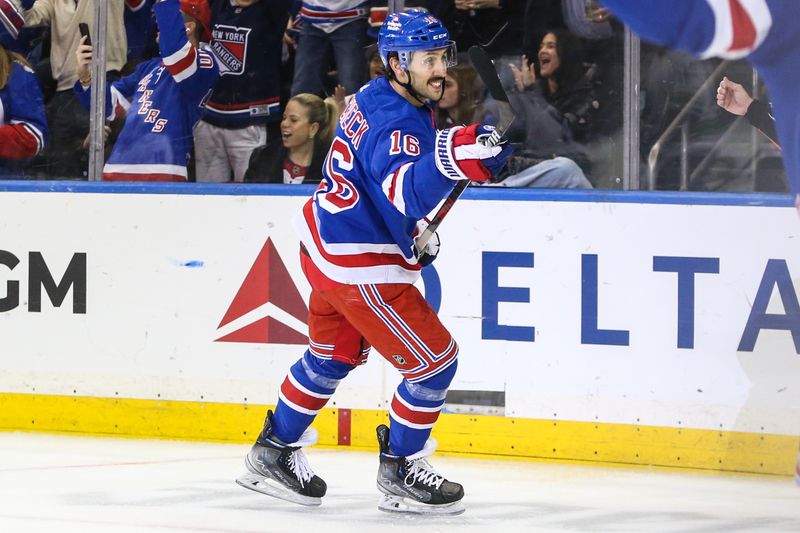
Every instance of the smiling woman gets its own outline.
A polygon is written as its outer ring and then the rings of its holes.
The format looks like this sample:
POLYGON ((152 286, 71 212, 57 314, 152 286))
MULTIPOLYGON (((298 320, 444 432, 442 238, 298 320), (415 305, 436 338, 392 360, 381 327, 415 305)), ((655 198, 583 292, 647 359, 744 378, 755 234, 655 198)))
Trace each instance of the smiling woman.
POLYGON ((476 70, 468 63, 462 63, 447 71, 444 92, 436 108, 437 127, 442 128, 452 126, 483 122, 485 112, 482 102, 481 94, 483 90, 483 86, 478 79, 476 70))
POLYGON ((338 114, 338 108, 335 103, 308 93, 302 93, 291 98, 287 104, 280 126, 281 130, 281 145, 274 141, 259 149, 255 150, 250 160, 250 164, 245 176, 245 181, 252 182, 282 183, 286 184, 317 183, 321 180, 321 167, 331 141, 332 133, 338 114))
POLYGON ((593 136, 601 103, 595 94, 593 86, 586 76, 581 41, 566 30, 552 30, 542 38, 535 62, 523 54, 520 66, 511 65, 517 91, 510 96, 518 118, 509 133, 509 138, 520 143, 520 149, 509 165, 509 174, 501 185, 515 187, 573 188, 591 188, 592 184, 587 177, 592 169, 586 146, 593 136))

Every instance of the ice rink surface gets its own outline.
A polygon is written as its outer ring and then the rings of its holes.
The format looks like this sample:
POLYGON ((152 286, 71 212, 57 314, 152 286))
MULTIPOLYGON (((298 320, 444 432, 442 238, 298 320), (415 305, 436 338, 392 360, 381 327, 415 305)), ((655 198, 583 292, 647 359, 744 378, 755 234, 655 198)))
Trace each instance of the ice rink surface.
POLYGON ((307 453, 313 469, 328 482, 328 494, 319 508, 305 508, 241 488, 233 482, 242 471, 247 445, 83 437, 30 433, 0 433, 0 532, 88 532, 283 532, 304 533, 401 531, 448 532, 566 531, 637 532, 663 531, 740 532, 745 531, 800 532, 800 488, 789 478, 697 473, 650 469, 434 456, 431 462, 446 476, 465 485, 465 514, 453 518, 394 515, 378 511, 375 479, 378 453, 312 448, 307 453))

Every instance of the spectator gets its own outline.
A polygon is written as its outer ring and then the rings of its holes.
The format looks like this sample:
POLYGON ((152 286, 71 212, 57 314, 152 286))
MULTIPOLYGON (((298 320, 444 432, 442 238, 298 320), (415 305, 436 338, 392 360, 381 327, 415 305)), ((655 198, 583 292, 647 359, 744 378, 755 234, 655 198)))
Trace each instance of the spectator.
POLYGON ((25 23, 23 16, 24 10, 29 9, 33 4, 34 0, 0 0, 0 40, 7 51, 14 52, 24 56, 30 49, 28 41, 23 35, 25 31, 23 27, 25 23))
POLYGON ((511 64, 518 92, 509 95, 517 112, 517 119, 509 133, 511 140, 521 140, 523 146, 518 155, 509 162, 509 177, 502 183, 507 186, 574 188, 591 188, 591 183, 585 178, 591 166, 582 143, 590 141, 593 115, 600 107, 591 84, 585 77, 581 43, 575 36, 563 30, 555 30, 546 34, 541 43, 537 58, 539 63, 528 62, 527 56, 523 55, 520 67, 511 64))
POLYGON ((563 15, 562 0, 526 0, 523 18, 523 31, 521 52, 530 57, 534 56, 545 34, 556 29, 567 29, 563 15))
POLYGON ((275 141, 255 151, 246 174, 246 181, 251 182, 282 183, 286 184, 319 183, 322 177, 322 165, 328 150, 339 113, 336 103, 331 99, 323 100, 314 94, 302 93, 290 99, 286 107, 281 125, 281 146, 275 141))
MULTIPOLYGON (((364 56, 367 67, 369 81, 385 76, 386 72, 378 50, 377 44, 371 44, 364 49, 364 56)), ((355 94, 347 94, 344 85, 338 84, 334 89, 333 99, 339 110, 339 114, 341 114, 355 94)))
POLYGON ((47 129, 42 93, 37 80, 30 67, 21 55, 7 50, 6 43, 9 39, 9 35, 3 35, 0 39, 0 178, 22 178, 22 160, 32 157, 40 152, 44 146, 47 129))
MULTIPOLYGON (((369 17, 368 15, 369 26, 367 34, 369 40, 373 42, 378 40, 379 32, 380 28, 388 15, 388 0, 376 1, 369 9, 369 17)), ((408 11, 412 9, 419 9, 431 12, 439 10, 440 0, 404 0, 403 10, 408 11)))
MULTIPOLYGON (((109 120, 119 117, 127 111, 125 124, 116 144, 103 170, 103 179, 113 181, 187 181, 187 165, 192 145, 191 129, 200 116, 200 106, 219 78, 219 72, 212 54, 199 46, 200 41, 210 39, 210 9, 206 0, 160 0, 154 7, 159 34, 160 57, 141 63, 132 74, 106 86, 106 110, 109 120)), ((79 80, 75 85, 75 91, 86 107, 90 104, 91 60, 92 47, 81 42, 76 53, 79 80)))
POLYGON ((477 73, 469 63, 460 63, 447 70, 443 95, 436 108, 436 120, 437 128, 443 129, 447 127, 477 123, 487 123, 483 116, 483 109, 480 103, 483 86, 479 82, 477 73))
MULTIPOLYGON (((42 49, 46 40, 49 44, 49 34, 46 27, 29 28, 25 27, 24 12, 33 5, 34 0, 0 0, 0 39, 7 51, 17 53, 24 58, 34 71, 34 75, 38 78, 41 92, 46 103, 55 91, 55 87, 50 74, 49 60, 41 61, 42 49)), ((28 168, 33 171, 35 165, 30 164, 28 168)))
POLYGON ((141 0, 137 2, 128 2, 124 15, 124 23, 126 32, 127 48, 127 64, 125 70, 132 69, 140 62, 151 58, 157 55, 157 46, 155 38, 156 30, 155 21, 152 15, 152 8, 155 0, 141 0))
POLYGON ((749 95, 742 85, 734 82, 724 77, 717 90, 716 102, 719 106, 732 114, 745 117, 751 125, 757 128, 775 144, 779 146, 774 117, 772 113, 770 104, 749 95))
POLYGON ((368 78, 370 81, 384 76, 386 74, 386 70, 381 59, 377 45, 378 44, 369 45, 365 50, 365 57, 367 60, 368 74, 368 78))
POLYGON ((294 77, 291 93, 295 95, 301 93, 324 94, 323 78, 328 69, 329 51, 333 52, 337 71, 338 83, 344 86, 347 94, 351 94, 357 91, 365 81, 365 67, 362 58, 367 36, 367 17, 371 0, 303 0, 300 14, 303 21, 295 56, 294 77))
POLYGON ((288 17, 289 0, 215 0, 213 4, 212 49, 220 65, 221 77, 205 106, 202 119, 194 127, 196 166, 196 181, 201 182, 243 182, 253 150, 267 143, 267 124, 277 124, 280 116, 281 73, 281 54, 284 30, 288 17))
MULTIPOLYGON (((775 120, 770 102, 751 97, 742 85, 734 82, 725 77, 721 81, 717 90, 716 101, 718 106, 735 115, 742 116, 766 137, 780 150, 775 120)), ((756 168, 754 184, 754 189, 763 192, 788 192, 785 173, 780 156, 776 155, 770 156, 756 156, 756 168)))
MULTIPOLYGON (((89 114, 79 102, 72 88, 77 79, 75 55, 80 39, 78 24, 83 21, 92 29, 96 4, 96 0, 36 0, 24 14, 26 26, 49 26, 51 38, 50 51, 50 65, 57 92, 47 104, 47 116, 51 131, 51 136, 48 148, 43 155, 43 168, 50 177, 73 177, 82 176, 85 169, 85 162, 76 156, 89 129, 89 114)), ((106 59, 109 79, 116 79, 120 70, 126 62, 127 46, 123 17, 124 6, 137 7, 144 0, 103 0, 108 2, 108 20, 106 38, 106 59)))
POLYGON ((599 5, 599 0, 562 0, 562 14, 569 30, 574 34, 582 38, 589 39, 605 39, 610 38, 613 34, 613 30, 609 21, 611 16, 609 11, 599 5))
POLYGON ((525 3, 521 0, 444 0, 434 12, 452 31, 452 36, 460 51, 465 51, 473 45, 479 45, 485 48, 492 57, 509 56, 516 56, 520 55, 524 27, 525 3))

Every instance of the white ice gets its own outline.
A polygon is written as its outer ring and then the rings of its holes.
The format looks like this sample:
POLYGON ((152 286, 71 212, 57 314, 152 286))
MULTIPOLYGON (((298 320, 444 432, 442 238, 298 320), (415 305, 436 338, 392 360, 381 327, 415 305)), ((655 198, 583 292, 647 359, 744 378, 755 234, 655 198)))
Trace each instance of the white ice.
POLYGON ((446 476, 465 485, 465 514, 454 517, 399 516, 378 511, 375 481, 378 454, 340 449, 308 449, 307 454, 313 469, 328 482, 328 494, 319 508, 305 508, 240 488, 233 481, 242 471, 247 445, 84 437, 31 433, 0 433, 0 532, 92 533, 97 532, 281 532, 306 533, 398 531, 450 532, 565 531, 635 532, 648 531, 800 532, 800 489, 790 478, 684 472, 669 470, 433 456, 432 463, 446 476))

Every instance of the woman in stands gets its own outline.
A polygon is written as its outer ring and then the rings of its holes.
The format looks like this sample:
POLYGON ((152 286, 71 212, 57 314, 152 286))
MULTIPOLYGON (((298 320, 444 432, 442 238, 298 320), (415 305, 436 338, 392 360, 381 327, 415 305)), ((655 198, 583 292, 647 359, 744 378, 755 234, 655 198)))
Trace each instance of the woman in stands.
POLYGON ((483 119, 483 109, 480 103, 483 87, 477 77, 477 73, 470 64, 463 62, 447 70, 443 96, 436 106, 436 120, 437 128, 442 129, 453 126, 477 123, 486 123, 483 119))
POLYGON ((511 66, 517 88, 521 92, 533 89, 539 92, 549 104, 555 108, 566 122, 577 142, 583 142, 591 124, 591 116, 598 106, 592 85, 586 77, 582 44, 576 36, 565 30, 553 30, 545 35, 541 42, 537 57, 537 62, 528 63, 525 55, 519 69, 513 63, 511 66), (537 77, 537 66, 539 73, 537 77))
POLYGON ((591 83, 585 75, 582 46, 579 39, 566 30, 552 30, 542 39, 536 62, 529 62, 524 54, 520 66, 511 65, 517 92, 510 95, 512 105, 517 112, 517 119, 509 132, 510 139, 521 141, 522 147, 509 162, 509 175, 501 185, 516 187, 577 188, 592 188, 585 174, 591 168, 584 144, 591 140, 594 116, 600 107, 591 83))
POLYGON ((40 153, 44 145, 47 129, 42 93, 38 82, 26 60, 18 54, 10 51, 6 48, 7 39, 12 38, 6 34, 0 34, 0 89, 0 178, 23 178, 23 161, 40 153))
POLYGON ((339 113, 337 105, 330 99, 323 100, 318 96, 307 93, 301 93, 291 98, 287 104, 281 123, 281 145, 271 141, 265 147, 256 150, 251 158, 249 167, 245 176, 245 181, 292 184, 320 182, 322 165, 328 150, 339 113))

